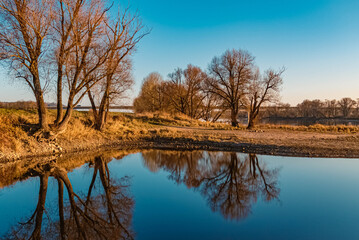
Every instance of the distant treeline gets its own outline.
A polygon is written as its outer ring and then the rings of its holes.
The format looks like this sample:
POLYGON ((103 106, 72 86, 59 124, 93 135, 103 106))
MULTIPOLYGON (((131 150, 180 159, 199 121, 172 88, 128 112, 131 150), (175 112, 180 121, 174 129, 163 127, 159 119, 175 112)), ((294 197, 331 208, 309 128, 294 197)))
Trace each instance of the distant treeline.
POLYGON ((17 109, 32 110, 37 108, 36 102, 30 101, 18 101, 16 102, 0 102, 0 108, 13 109, 17 109))
POLYGON ((301 103, 294 107, 290 106, 290 104, 284 104, 282 103, 267 107, 263 111, 261 115, 263 119, 263 117, 270 117, 293 118, 299 118, 297 117, 306 118, 359 118, 359 99, 355 100, 348 97, 337 100, 328 100, 322 101, 318 99, 314 100, 305 100, 301 103))
MULTIPOLYGON (((32 110, 37 108, 36 102, 32 101, 17 101, 15 102, 0 102, 0 108, 11 109, 15 109, 32 110)), ((109 106, 110 109, 133 109, 133 106, 121 105, 117 106, 109 106)), ((46 107, 49 109, 55 109, 57 108, 56 104, 52 103, 45 103, 46 107)), ((76 109, 90 109, 93 107, 89 106, 83 106, 79 105, 73 108, 76 109)), ((66 109, 66 107, 64 104, 63 108, 66 109)))
MULTIPOLYGON (((263 118, 359 118, 359 98, 356 100, 347 97, 339 100, 327 100, 323 101, 318 99, 314 100, 309 100, 307 99, 295 106, 291 106, 290 104, 282 103, 278 103, 263 107, 260 116, 263 118)), ((0 108, 13 109, 22 109, 27 110, 36 109, 36 102, 32 101, 17 101, 15 102, 0 102, 0 108)), ((242 105, 242 111, 239 112, 239 117, 246 117, 247 115, 246 109, 242 105)), ((113 106, 112 108, 130 109, 134 108, 131 106, 113 106)), ((54 106, 51 103, 46 105, 51 109, 54 106)), ((89 108, 91 107, 78 106, 74 108, 89 108)), ((221 116, 223 117, 227 117, 227 113, 221 116)), ((220 111, 220 109, 212 109, 215 111, 220 111)), ((204 115, 199 114, 200 117, 204 117, 204 115)))

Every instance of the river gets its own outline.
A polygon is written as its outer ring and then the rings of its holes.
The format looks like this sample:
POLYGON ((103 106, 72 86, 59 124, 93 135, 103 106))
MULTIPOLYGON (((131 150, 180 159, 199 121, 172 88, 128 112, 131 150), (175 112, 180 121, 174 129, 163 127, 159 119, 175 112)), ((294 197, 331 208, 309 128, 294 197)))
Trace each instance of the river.
POLYGON ((359 179, 359 159, 329 159, 268 156, 230 152, 139 150, 133 151, 116 151, 65 158, 50 158, 40 163, 11 163, 0 165, 0 237, 6 239, 39 239, 228 239, 359 239, 359 189, 355 186, 359 179))

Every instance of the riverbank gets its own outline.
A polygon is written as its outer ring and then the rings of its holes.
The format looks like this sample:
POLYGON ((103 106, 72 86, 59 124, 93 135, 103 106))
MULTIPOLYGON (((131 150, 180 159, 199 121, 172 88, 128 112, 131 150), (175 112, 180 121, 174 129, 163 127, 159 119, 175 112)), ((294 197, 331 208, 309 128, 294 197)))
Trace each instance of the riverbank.
MULTIPOLYGON (((316 125, 307 127, 301 126, 285 126, 263 125, 254 130, 246 130, 244 126, 233 128, 226 124, 219 123, 215 124, 188 119, 184 116, 154 115, 140 115, 117 113, 111 113, 106 129, 102 132, 97 131, 92 128, 91 113, 85 112, 75 112, 66 132, 51 140, 39 138, 36 133, 36 113, 29 111, 0 109, 0 162, 7 162, 25 158, 73 153, 77 152, 101 150, 114 148, 119 149, 138 149, 149 148, 191 150, 223 150, 243 152, 254 152, 260 154, 288 156, 313 157, 359 158, 359 128, 352 126, 328 126, 316 125)), ((50 117, 55 118, 55 112, 50 112, 50 117)))

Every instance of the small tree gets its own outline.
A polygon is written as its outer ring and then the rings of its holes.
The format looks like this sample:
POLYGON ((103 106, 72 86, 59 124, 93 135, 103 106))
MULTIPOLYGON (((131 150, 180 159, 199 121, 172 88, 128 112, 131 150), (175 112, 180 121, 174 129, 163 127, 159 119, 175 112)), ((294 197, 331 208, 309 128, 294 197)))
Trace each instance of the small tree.
POLYGON ((323 112, 322 111, 324 103, 318 99, 312 100, 305 99, 302 103, 301 103, 297 105, 298 116, 300 117, 304 117, 308 118, 309 117, 316 118, 325 116, 323 112))
POLYGON ((116 67, 117 71, 114 75, 106 77, 103 79, 88 92, 89 99, 91 104, 93 116, 94 116, 94 126, 96 130, 102 130, 106 123, 108 118, 107 118, 110 108, 110 104, 113 104, 127 97, 127 93, 131 88, 133 84, 133 78, 131 73, 132 69, 132 65, 130 60, 124 60, 116 67))
POLYGON ((106 121, 110 103, 110 101, 123 97, 123 93, 127 91, 132 86, 133 82, 131 74, 132 65, 129 59, 130 54, 134 51, 137 44, 150 31, 142 31, 144 27, 141 22, 138 15, 130 15, 127 8, 123 13, 119 12, 115 21, 111 21, 111 17, 106 21, 105 40, 104 46, 106 50, 107 54, 106 60, 103 67, 99 69, 92 74, 92 78, 100 77, 101 79, 98 85, 101 90, 97 92, 99 94, 100 102, 98 110, 92 98, 91 90, 88 88, 88 93, 92 106, 95 122, 95 127, 98 131, 102 129, 106 121))
POLYGON ((335 117, 337 114, 337 107, 338 105, 336 100, 335 99, 333 100, 325 100, 326 116, 329 117, 335 117))
POLYGON ((134 100, 134 108, 136 112, 151 112, 162 111, 164 107, 164 98, 163 87, 164 81, 162 77, 159 73, 153 72, 155 73, 150 73, 143 81, 139 96, 134 100))
POLYGON ((193 118, 198 118, 202 117, 203 113, 203 101, 205 97, 202 87, 203 83, 207 77, 205 73, 198 67, 189 64, 186 69, 183 70, 179 68, 169 75, 170 80, 166 83, 166 87, 165 92, 167 98, 175 111, 185 114, 193 118))
POLYGON ((265 72, 263 76, 257 71, 249 81, 246 93, 244 99, 244 104, 247 108, 248 114, 248 124, 247 129, 252 129, 258 116, 261 106, 266 103, 271 102, 278 100, 278 93, 282 84, 282 78, 281 76, 284 71, 284 67, 283 69, 277 71, 270 69, 265 72))
POLYGON ((165 82, 164 87, 164 93, 170 105, 170 111, 177 112, 184 114, 186 114, 187 106, 188 108, 187 101, 187 93, 184 83, 185 85, 185 80, 183 75, 183 71, 181 68, 177 68, 173 73, 168 74, 169 80, 165 82))
POLYGON ((348 97, 344 98, 342 98, 342 99, 338 101, 338 104, 342 113, 343 117, 348 117, 350 114, 351 109, 355 106, 356 102, 352 99, 348 97))
POLYGON ((247 52, 242 50, 236 50, 227 50, 222 56, 213 58, 209 66, 209 78, 207 78, 207 84, 209 87, 209 91, 223 99, 223 102, 226 108, 230 109, 231 113, 231 121, 233 127, 238 125, 237 117, 240 105, 240 100, 244 97, 245 91, 245 86, 252 77, 252 72, 254 57, 247 52))

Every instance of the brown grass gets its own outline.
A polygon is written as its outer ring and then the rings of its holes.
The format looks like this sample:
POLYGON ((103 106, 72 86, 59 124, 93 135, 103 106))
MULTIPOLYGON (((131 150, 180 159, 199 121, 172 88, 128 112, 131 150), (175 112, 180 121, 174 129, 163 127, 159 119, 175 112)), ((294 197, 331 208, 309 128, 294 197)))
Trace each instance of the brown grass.
POLYGON ((265 125, 261 125, 257 128, 262 129, 280 129, 294 131, 302 131, 315 132, 319 132, 346 133, 355 133, 359 132, 359 127, 357 126, 337 125, 326 125, 318 124, 307 126, 299 126, 283 125, 279 125, 267 124, 265 125))
MULTIPOLYGON (((218 131, 215 135, 210 133, 206 135, 202 134, 197 134, 196 131, 181 131, 181 128, 188 128, 212 130, 221 130, 237 132, 243 131, 247 131, 245 125, 241 125, 237 127, 232 127, 228 124, 206 122, 189 118, 188 116, 182 115, 174 115, 163 113, 130 114, 128 113, 110 113, 106 127, 102 132, 96 131, 93 127, 93 122, 91 112, 84 112, 74 111, 73 115, 66 132, 57 137, 57 144, 67 151, 98 148, 100 146, 118 143, 125 140, 134 141, 142 139, 157 139, 161 138, 170 139, 184 139, 201 140, 220 141, 224 139, 218 131)), ((53 143, 43 142, 39 142, 34 136, 36 128, 37 116, 36 112, 32 110, 22 110, 0 109, 0 159, 7 158, 7 159, 33 155, 47 154, 57 150, 53 143)), ((310 126, 268 125, 258 125, 253 131, 258 131, 274 129, 287 132, 296 131, 326 133, 334 133, 353 134, 359 132, 359 127, 353 126, 327 126, 318 124, 310 126)), ((56 112, 49 110, 49 120, 54 121, 56 112)))

